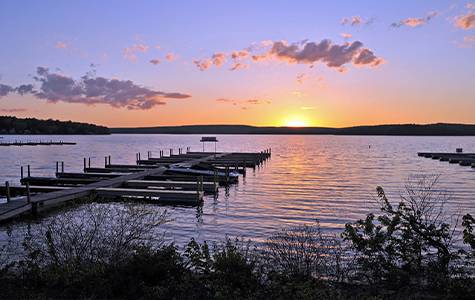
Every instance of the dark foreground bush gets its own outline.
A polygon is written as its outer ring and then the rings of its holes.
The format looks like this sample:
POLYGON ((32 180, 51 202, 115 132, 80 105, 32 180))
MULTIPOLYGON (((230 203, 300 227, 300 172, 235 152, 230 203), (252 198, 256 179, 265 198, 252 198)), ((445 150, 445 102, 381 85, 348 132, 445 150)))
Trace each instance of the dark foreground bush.
POLYGON ((442 208, 448 197, 434 188, 435 181, 424 179, 406 187, 407 192, 397 204, 391 203, 382 189, 378 188, 379 213, 369 215, 363 220, 347 224, 342 237, 323 234, 318 223, 282 229, 269 238, 266 243, 257 247, 248 242, 228 239, 222 243, 210 245, 191 240, 183 251, 158 239, 156 228, 166 221, 166 213, 152 213, 138 206, 129 206, 124 209, 111 209, 106 206, 90 206, 76 214, 63 214, 46 223, 39 232, 28 232, 24 242, 24 256, 15 261, 5 261, 5 248, 0 254, 0 285, 1 299, 242 299, 471 299, 475 292, 475 281, 473 277, 474 219, 469 213, 462 217, 460 247, 455 247, 458 237, 454 230, 457 222, 446 217, 442 208))

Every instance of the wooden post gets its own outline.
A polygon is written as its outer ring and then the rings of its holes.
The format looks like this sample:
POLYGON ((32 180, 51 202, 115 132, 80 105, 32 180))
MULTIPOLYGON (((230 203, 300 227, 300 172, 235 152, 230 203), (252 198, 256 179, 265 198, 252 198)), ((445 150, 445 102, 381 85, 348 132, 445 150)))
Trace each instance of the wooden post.
POLYGON ((196 181, 197 179, 196 184, 197 198, 197 202, 199 199, 199 189, 200 181, 199 183, 200 177, 198 177, 200 176, 196 177, 196 181))
POLYGON ((7 203, 10 202, 10 188, 9 183, 7 180, 5 183, 6 191, 6 195, 7 203))
POLYGON ((229 181, 229 166, 227 166, 225 167, 225 171, 226 183, 230 182, 229 181))
POLYGON ((59 163, 60 162, 56 161, 56 173, 60 172, 59 171, 59 163))
POLYGON ((243 162, 243 176, 246 176, 246 169, 247 165, 245 159, 243 162))
POLYGON ((30 203, 31 201, 31 197, 29 183, 27 180, 26 185, 26 189, 27 199, 27 203, 30 203))
POLYGON ((62 161, 61 164, 61 172, 64 173, 64 161, 62 161))
POLYGON ((107 156, 105 156, 104 159, 104 167, 108 166, 107 165, 107 156))
POLYGON ((108 158, 108 165, 111 165, 111 155, 109 155, 108 158))
POLYGON ((83 171, 87 170, 86 169, 86 159, 84 156, 83 163, 83 171))
POLYGON ((21 166, 21 178, 22 180, 24 176, 23 175, 24 171, 23 173, 23 166, 21 166))
POLYGON ((214 188, 215 192, 217 190, 218 178, 217 170, 215 168, 213 173, 214 177, 214 188))
POLYGON ((29 178, 31 174, 30 173, 30 165, 27 165, 27 174, 29 178))
POLYGON ((173 149, 171 147, 169 151, 170 153, 170 157, 171 157, 173 153, 173 149))
POLYGON ((90 169, 91 165, 91 159, 89 156, 88 161, 88 166, 90 169))

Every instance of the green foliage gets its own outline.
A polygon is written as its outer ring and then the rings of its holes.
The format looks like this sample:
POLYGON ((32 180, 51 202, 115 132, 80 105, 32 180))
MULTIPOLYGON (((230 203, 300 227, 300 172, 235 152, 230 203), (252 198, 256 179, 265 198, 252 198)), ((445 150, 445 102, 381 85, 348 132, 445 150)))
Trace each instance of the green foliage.
POLYGON ((426 285, 438 287, 446 283, 454 270, 450 267, 452 262, 458 259, 458 253, 453 247, 453 235, 454 229, 443 213, 443 206, 448 199, 446 195, 439 192, 434 189, 437 179, 422 178, 407 185, 405 194, 401 196, 401 200, 396 207, 390 203, 381 187, 377 187, 378 199, 382 213, 377 216, 370 214, 363 220, 346 224, 345 229, 342 235, 345 240, 350 241, 356 253, 359 266, 359 275, 371 283, 384 283, 396 288, 409 285, 425 286, 426 285))
POLYGON ((475 237, 474 233, 475 219, 469 214, 467 214, 463 216, 463 220, 462 225, 464 227, 463 234, 464 243, 468 244, 471 247, 472 251, 475 251, 475 237))

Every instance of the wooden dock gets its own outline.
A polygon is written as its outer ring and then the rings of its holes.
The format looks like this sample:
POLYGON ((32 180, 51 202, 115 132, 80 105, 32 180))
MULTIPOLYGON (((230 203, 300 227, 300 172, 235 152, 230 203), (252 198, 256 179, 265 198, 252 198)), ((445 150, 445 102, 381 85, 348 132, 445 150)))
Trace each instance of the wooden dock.
POLYGON ((76 145, 76 143, 74 142, 54 141, 13 141, 11 142, 0 142, 0 146, 42 146, 61 145, 76 145))
POLYGON ((451 164, 458 164, 462 166, 470 166, 475 169, 475 153, 450 153, 428 152, 418 152, 418 156, 432 159, 450 163, 451 164))
POLYGON ((220 185, 226 185, 236 183, 238 174, 246 174, 246 168, 255 168, 271 157, 270 149, 255 153, 230 153, 190 152, 188 147, 186 153, 180 149, 175 156, 170 148, 170 156, 164 156, 164 151, 160 151, 160 157, 152 157, 151 152, 147 153, 147 159, 142 159, 140 154, 136 154, 136 165, 111 164, 110 156, 105 158, 104 167, 92 167, 89 160, 84 159, 84 165, 83 172, 65 172, 63 163, 60 170, 57 162, 55 177, 39 177, 31 176, 29 165, 27 176, 23 177, 23 168, 22 171, 21 186, 11 186, 7 183, 0 187, 0 196, 7 197, 7 202, 0 205, 0 222, 14 218, 25 213, 36 213, 68 202, 77 199, 91 196, 105 198, 114 198, 143 199, 158 203, 196 205, 202 202, 204 194, 216 194, 220 185), (21 198, 13 198, 21 195, 21 198))

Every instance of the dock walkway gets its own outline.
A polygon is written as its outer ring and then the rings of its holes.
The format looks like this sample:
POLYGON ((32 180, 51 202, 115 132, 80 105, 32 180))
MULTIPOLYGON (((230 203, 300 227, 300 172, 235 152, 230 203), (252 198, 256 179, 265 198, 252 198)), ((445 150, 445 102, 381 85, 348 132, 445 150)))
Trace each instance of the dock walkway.
POLYGON ((86 159, 84 159, 84 173, 78 173, 66 172, 57 170, 55 177, 34 177, 28 176, 20 180, 23 186, 11 187, 0 187, 0 196, 4 195, 10 200, 5 203, 0 204, 0 222, 8 220, 29 212, 34 213, 60 205, 72 200, 90 196, 110 197, 155 198, 162 202, 197 204, 202 201, 204 193, 216 193, 218 184, 230 184, 229 175, 232 168, 236 171, 240 168, 244 169, 250 166, 254 167, 271 157, 270 149, 256 153, 216 153, 190 152, 165 157, 155 158, 149 157, 144 164, 138 154, 137 165, 111 165, 107 158, 104 168, 92 168, 86 165, 86 159), (168 173, 170 169, 178 168, 187 170, 205 164, 215 173, 212 175, 188 174, 180 174, 168 173), (9 199, 14 195, 27 195, 19 199, 9 199), (225 166, 225 170, 213 165, 225 166))

